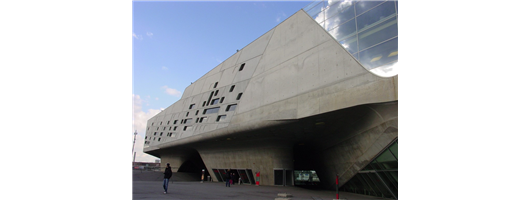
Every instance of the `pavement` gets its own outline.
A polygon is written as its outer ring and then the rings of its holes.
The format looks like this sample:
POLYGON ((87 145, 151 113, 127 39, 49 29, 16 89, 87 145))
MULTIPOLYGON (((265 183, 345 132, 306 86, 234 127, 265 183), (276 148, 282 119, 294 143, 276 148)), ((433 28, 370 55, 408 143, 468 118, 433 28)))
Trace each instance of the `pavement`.
MULTIPOLYGON (((226 187, 224 182, 209 182, 191 181, 187 179, 178 178, 175 180, 170 180, 168 193, 164 195, 163 182, 160 180, 149 180, 138 178, 133 179, 133 200, 145 199, 154 200, 161 199, 184 200, 210 199, 215 200, 241 200, 245 199, 254 200, 274 200, 281 197, 277 194, 282 193, 292 194, 292 197, 286 197, 292 200, 331 200, 336 198, 336 192, 328 190, 315 190, 292 186, 259 186, 243 184, 241 185, 231 185, 231 187, 226 187)), ((358 200, 367 200, 382 199, 384 198, 363 195, 345 192, 339 192, 339 199, 358 200)))

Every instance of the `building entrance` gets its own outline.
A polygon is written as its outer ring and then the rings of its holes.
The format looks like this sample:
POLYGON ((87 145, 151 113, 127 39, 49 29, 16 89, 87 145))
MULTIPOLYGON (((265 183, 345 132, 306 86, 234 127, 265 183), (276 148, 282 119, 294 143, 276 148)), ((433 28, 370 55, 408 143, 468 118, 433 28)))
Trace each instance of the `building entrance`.
POLYGON ((278 168, 274 168, 274 185, 283 186, 291 186, 294 184, 293 179, 293 170, 291 169, 278 168))
POLYGON ((242 184, 251 184, 251 185, 255 184, 255 180, 251 169, 212 169, 213 172, 219 182, 225 182, 225 179, 230 172, 232 176, 232 180, 234 184, 238 184, 240 178, 242 184))

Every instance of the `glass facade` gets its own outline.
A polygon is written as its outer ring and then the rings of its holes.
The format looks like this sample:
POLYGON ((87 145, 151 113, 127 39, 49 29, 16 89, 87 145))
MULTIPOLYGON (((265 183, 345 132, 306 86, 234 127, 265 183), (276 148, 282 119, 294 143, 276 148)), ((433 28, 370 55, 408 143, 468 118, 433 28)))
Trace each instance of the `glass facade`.
POLYGON ((397 1, 375 1, 345 0, 341 1, 337 0, 319 0, 311 3, 303 10, 316 21, 368 70, 375 74, 384 77, 391 77, 398 74, 397 68, 398 58, 398 18, 397 1))
POLYGON ((352 179, 342 186, 340 190, 344 191, 380 197, 398 199, 398 142, 396 140, 369 164, 355 175, 352 179))

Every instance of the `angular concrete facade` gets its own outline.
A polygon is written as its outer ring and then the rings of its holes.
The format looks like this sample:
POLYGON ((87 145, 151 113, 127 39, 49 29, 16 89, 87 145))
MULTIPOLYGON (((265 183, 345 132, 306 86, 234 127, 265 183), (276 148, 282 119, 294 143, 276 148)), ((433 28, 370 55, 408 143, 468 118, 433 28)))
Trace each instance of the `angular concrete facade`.
POLYGON ((146 133, 147 139, 144 145, 144 152, 160 158, 162 163, 169 163, 177 169, 189 161, 199 167, 205 167, 215 181, 220 181, 212 169, 249 169, 256 180, 255 172, 260 172, 260 185, 275 185, 275 169, 295 170, 300 169, 311 169, 316 171, 323 187, 334 188, 337 174, 341 185, 347 182, 395 140, 398 135, 398 76, 386 78, 375 75, 366 69, 325 30, 305 12, 301 10, 236 53, 186 88, 181 99, 149 120, 146 133))

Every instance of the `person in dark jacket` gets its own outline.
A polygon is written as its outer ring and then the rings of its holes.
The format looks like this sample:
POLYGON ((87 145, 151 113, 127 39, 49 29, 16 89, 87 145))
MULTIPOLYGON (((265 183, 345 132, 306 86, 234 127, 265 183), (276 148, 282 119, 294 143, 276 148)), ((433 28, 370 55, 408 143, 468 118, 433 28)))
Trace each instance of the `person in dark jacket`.
POLYGON ((167 163, 167 167, 165 168, 164 177, 163 187, 164 189, 164 194, 167 194, 169 179, 172 175, 172 171, 169 163, 167 163))
POLYGON ((230 181, 232 178, 230 170, 227 172, 226 171, 226 176, 225 180, 226 182, 225 187, 230 187, 230 181))

